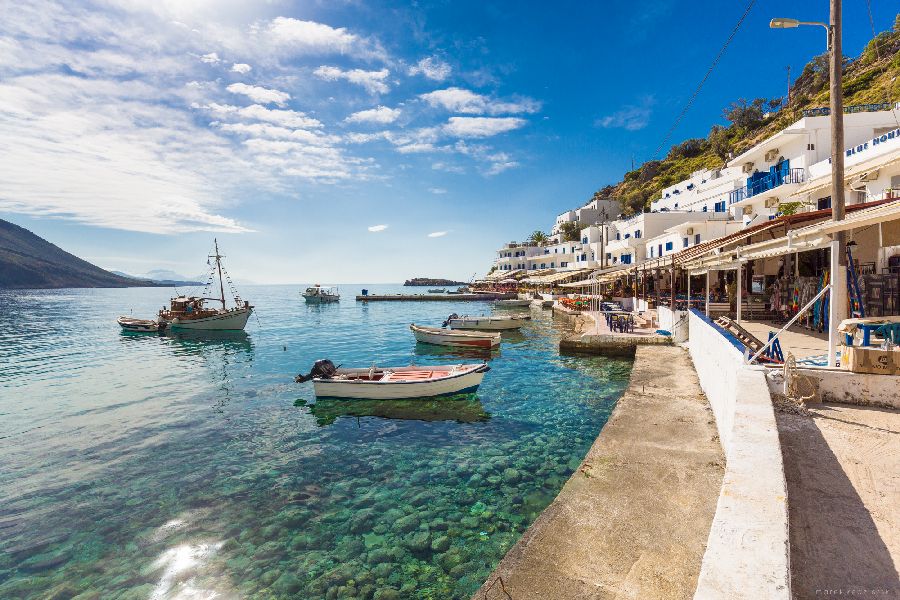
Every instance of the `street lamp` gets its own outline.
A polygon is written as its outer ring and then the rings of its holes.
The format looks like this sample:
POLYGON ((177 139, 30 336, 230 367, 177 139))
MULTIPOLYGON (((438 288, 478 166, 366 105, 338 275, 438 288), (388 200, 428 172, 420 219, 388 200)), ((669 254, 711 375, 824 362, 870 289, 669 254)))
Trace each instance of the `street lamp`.
MULTIPOLYGON (((833 221, 843 221, 845 210, 844 185, 844 138, 842 84, 842 0, 830 0, 830 25, 819 22, 807 22, 786 18, 778 18, 770 20, 770 28, 778 29, 795 28, 801 25, 817 25, 825 28, 828 36, 828 47, 830 58, 830 104, 832 189, 831 200, 833 221)), ((847 283, 846 276, 845 235, 843 231, 835 233, 831 244, 830 281, 828 365, 833 368, 836 364, 836 354, 839 336, 837 329, 841 321, 847 317, 847 283)))

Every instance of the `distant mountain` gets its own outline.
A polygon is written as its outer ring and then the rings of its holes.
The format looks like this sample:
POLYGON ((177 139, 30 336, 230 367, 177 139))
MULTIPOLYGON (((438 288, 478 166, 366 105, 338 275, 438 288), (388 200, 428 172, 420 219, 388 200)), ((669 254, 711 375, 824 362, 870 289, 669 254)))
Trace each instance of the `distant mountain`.
POLYGON ((184 276, 169 270, 158 269, 149 271, 145 274, 139 275, 135 275, 115 270, 110 271, 111 273, 132 279, 151 282, 158 285, 185 286, 196 286, 203 285, 202 281, 206 276, 199 276, 192 278, 184 276))
POLYGON ((137 279, 116 274, 102 269, 65 251, 27 230, 10 222, 0 219, 0 288, 15 289, 40 288, 95 287, 140 287, 161 285, 160 283, 137 279))
POLYGON ((417 277, 406 280, 403 285, 406 286, 450 286, 467 285, 467 282, 461 282, 448 279, 436 278, 417 277))

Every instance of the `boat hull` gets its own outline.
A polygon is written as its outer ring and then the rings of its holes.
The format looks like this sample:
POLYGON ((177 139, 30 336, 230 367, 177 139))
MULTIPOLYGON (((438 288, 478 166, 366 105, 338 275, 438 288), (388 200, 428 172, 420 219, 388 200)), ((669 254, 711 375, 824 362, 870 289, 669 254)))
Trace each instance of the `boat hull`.
POLYGON ((173 329, 184 330, 203 330, 208 331, 243 330, 252 312, 252 308, 234 308, 211 316, 198 319, 184 319, 176 318, 169 322, 169 326, 173 329))
POLYGON ((482 381, 485 373, 488 369, 487 365, 482 365, 477 368, 454 375, 425 381, 378 381, 323 379, 313 379, 314 392, 317 398, 355 399, 387 400, 428 398, 475 393, 482 381))
POLYGON ((448 326, 452 329, 484 331, 500 331, 519 329, 528 319, 521 317, 510 317, 506 318, 490 317, 472 317, 468 318, 449 319, 448 326))
POLYGON ((500 345, 501 340, 499 334, 474 335, 470 333, 464 334, 450 330, 441 330, 430 328, 424 328, 413 325, 410 325, 415 337, 418 342, 436 345, 454 347, 466 347, 490 349, 500 345))
POLYGON ((118 317, 117 322, 124 331, 139 333, 158 333, 162 331, 166 328, 166 323, 153 320, 144 320, 127 317, 118 317))
POLYGON ((304 299, 307 304, 313 304, 332 303, 339 302, 340 298, 333 296, 309 295, 303 295, 304 299))

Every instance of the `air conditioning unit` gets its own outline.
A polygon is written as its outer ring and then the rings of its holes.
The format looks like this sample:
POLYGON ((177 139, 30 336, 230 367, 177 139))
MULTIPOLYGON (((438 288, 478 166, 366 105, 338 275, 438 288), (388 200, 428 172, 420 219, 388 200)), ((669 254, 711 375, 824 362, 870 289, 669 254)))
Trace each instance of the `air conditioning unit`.
POLYGON ((748 174, 753 172, 754 163, 750 162, 746 162, 742 167, 742 172, 744 173, 748 173, 748 174))
POLYGON ((693 227, 689 227, 686 231, 686 235, 690 235, 689 236, 694 234, 694 229, 693 227))
POLYGON ((778 149, 773 149, 766 152, 765 157, 765 161, 767 162, 771 162, 775 160, 779 155, 780 154, 778 149))
POLYGON ((765 199, 765 207, 768 208, 773 208, 777 207, 780 203, 779 199, 775 197, 770 197, 765 199))
POLYGON ((742 214, 745 215, 749 215, 753 214, 753 210, 751 206, 744 206, 742 210, 742 214))

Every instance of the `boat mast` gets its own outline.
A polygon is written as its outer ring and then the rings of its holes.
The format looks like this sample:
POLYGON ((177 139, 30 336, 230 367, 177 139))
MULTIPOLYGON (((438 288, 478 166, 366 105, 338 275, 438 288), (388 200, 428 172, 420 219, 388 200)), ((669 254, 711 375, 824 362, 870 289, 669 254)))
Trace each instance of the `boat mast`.
POLYGON ((220 283, 220 289, 221 301, 223 310, 225 310, 226 306, 221 265, 221 258, 222 258, 219 254, 217 243, 217 239, 214 237, 215 251, 215 256, 218 272, 220 283))

